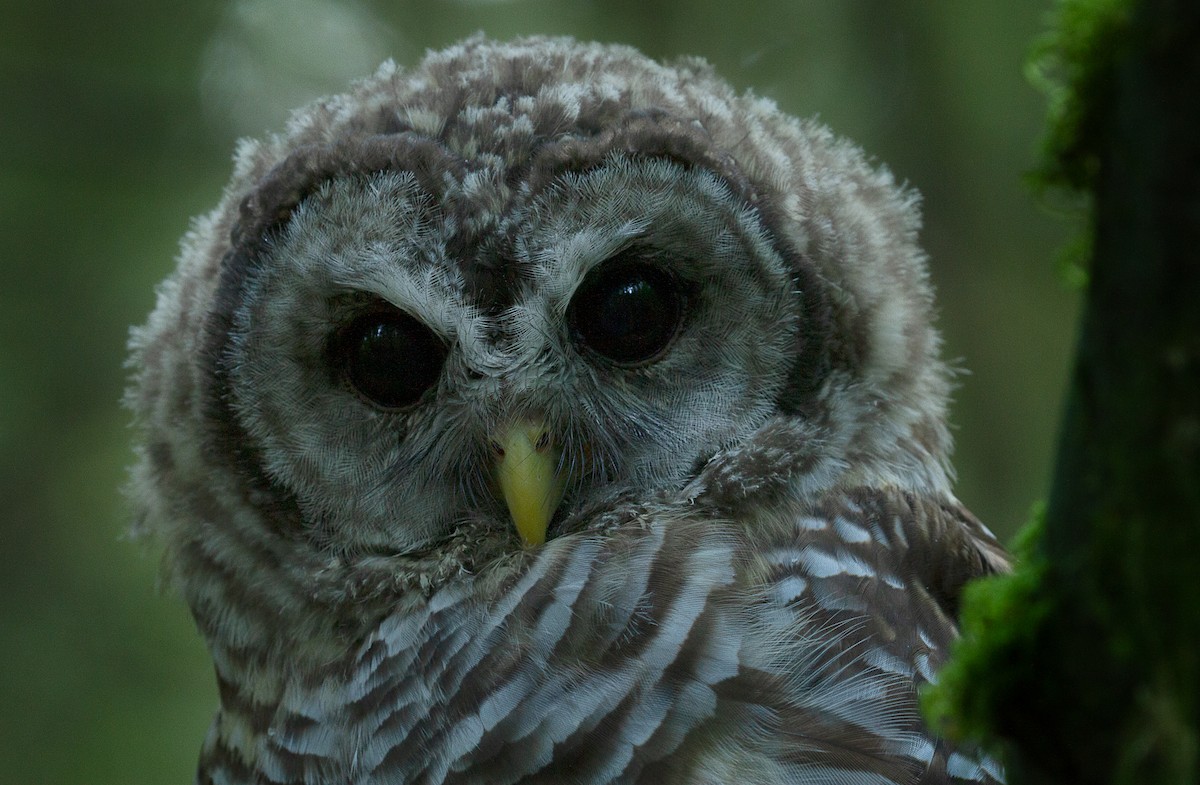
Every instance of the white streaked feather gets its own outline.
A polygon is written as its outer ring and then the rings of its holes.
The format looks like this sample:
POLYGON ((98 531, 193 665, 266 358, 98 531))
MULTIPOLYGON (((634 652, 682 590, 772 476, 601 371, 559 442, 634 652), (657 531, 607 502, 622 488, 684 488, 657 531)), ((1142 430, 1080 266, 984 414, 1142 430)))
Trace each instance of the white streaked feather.
POLYGON ((804 569, 805 573, 815 578, 823 578, 841 574, 859 577, 875 577, 875 571, 864 561, 860 558, 844 551, 840 551, 835 554, 831 554, 815 546, 807 546, 799 551, 797 559, 799 563, 804 569))
POLYGON ((879 647, 868 647, 862 656, 863 662, 884 671, 908 678, 912 677, 914 673, 913 667, 898 657, 879 647))
POLYGON ((871 541, 871 534, 866 528, 842 516, 839 516, 833 520, 833 527, 836 534, 845 541, 851 543, 863 543, 871 541))
MULTIPOLYGON (((947 759, 947 772, 950 776, 968 779, 977 779, 983 773, 987 771, 982 763, 959 752, 952 752, 947 759)), ((996 764, 992 764, 994 769, 996 764)))

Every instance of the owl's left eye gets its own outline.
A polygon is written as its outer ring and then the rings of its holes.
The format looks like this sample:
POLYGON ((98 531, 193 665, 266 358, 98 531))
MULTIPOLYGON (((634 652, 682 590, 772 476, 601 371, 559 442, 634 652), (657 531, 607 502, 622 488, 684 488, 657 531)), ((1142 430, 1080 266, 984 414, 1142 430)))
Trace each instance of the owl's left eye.
POLYGON ((445 345, 435 333, 415 318, 401 311, 381 311, 364 314, 353 320, 335 335, 333 349, 334 361, 351 385, 362 395, 380 407, 395 409, 413 405, 437 382, 446 354, 445 345))
POLYGON ((619 364, 639 364, 656 358, 666 350, 678 331, 683 311, 683 294, 677 280, 656 266, 640 262, 610 261, 601 265, 586 276, 573 297, 568 309, 568 320, 576 341, 602 356, 619 364))

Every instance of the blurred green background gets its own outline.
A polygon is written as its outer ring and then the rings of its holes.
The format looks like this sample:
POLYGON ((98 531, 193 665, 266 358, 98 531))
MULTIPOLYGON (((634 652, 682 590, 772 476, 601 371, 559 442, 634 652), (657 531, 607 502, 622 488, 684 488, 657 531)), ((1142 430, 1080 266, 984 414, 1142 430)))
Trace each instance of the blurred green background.
POLYGON ((27 2, 4 10, 0 39, 0 514, 3 523, 0 579, 0 781, 15 783, 178 783, 191 782, 196 755, 216 700, 208 660, 180 600, 156 588, 157 551, 125 539, 128 513, 117 491, 130 460, 128 416, 120 407, 126 330, 150 311, 154 284, 167 274, 188 219, 214 205, 227 173, 234 139, 280 126, 293 105, 339 88, 389 55, 402 63, 480 29, 500 38, 539 31, 630 43, 657 57, 702 54, 736 85, 772 97, 793 114, 818 116, 925 193, 925 245, 931 255, 948 357, 963 369, 954 407, 960 497, 1002 536, 1008 537, 1046 490, 1059 405, 1070 354, 1078 297, 1061 282, 1056 259, 1075 226, 1038 204, 1020 179, 1035 161, 1044 102, 1021 75, 1029 47, 1046 22, 1050 0, 774 0, 770 2, 591 0, 333 2, 329 0, 115 0, 100 2, 27 2))

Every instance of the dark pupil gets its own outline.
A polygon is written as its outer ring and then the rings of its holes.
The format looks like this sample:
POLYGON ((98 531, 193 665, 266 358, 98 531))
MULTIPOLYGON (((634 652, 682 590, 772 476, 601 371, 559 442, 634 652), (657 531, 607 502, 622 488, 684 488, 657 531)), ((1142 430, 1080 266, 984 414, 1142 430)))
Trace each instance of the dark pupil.
POLYGON ((570 306, 570 322, 578 340, 594 351, 616 362, 634 363, 651 359, 663 351, 674 336, 678 326, 681 308, 678 290, 670 278, 656 268, 641 264, 601 267, 589 275, 580 286, 570 306))
POLYGON ((445 357, 445 347, 434 333, 411 316, 400 312, 383 312, 363 315, 351 322, 341 334, 338 350, 348 380, 363 395, 378 405, 389 408, 403 407, 416 403, 426 391, 436 383, 445 357))

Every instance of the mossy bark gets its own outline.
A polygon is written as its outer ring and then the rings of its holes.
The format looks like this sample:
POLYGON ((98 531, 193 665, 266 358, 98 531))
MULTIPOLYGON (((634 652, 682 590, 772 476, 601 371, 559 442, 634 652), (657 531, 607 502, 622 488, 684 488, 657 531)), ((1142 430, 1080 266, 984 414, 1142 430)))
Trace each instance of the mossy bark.
POLYGON ((1139 0, 1129 3, 1073 3, 1064 20, 1099 5, 1109 21, 1089 28, 1098 38, 1075 48, 1072 83, 1066 120, 1051 137, 1056 157, 1049 171, 1071 186, 1091 192, 1090 253, 1086 306, 1050 498, 1039 530, 1028 537, 1018 575, 973 587, 964 614, 964 643, 929 706, 947 727, 1000 745, 1014 783, 1193 783, 1200 780, 1200 121, 1200 4, 1195 0, 1139 0))

